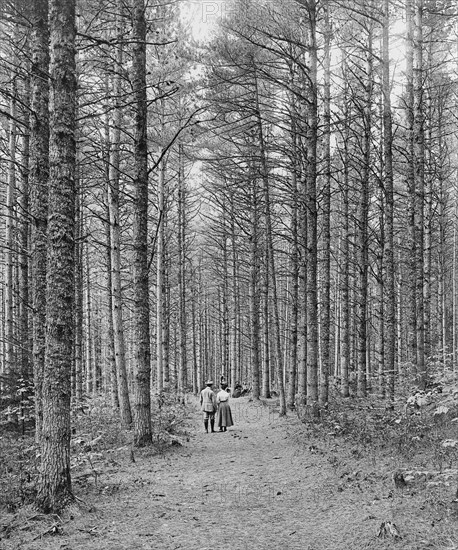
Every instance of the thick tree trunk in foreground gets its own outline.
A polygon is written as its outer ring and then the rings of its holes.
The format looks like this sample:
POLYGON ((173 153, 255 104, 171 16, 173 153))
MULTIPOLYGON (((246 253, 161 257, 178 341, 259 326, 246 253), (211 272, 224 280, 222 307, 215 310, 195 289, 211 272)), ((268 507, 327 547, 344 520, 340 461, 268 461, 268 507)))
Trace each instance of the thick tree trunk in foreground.
POLYGON ((71 371, 73 356, 74 255, 75 205, 75 166, 76 158, 75 135, 76 86, 75 45, 75 0, 50 0, 51 65, 50 138, 50 163, 48 237, 46 307, 47 320, 45 366, 43 384, 43 418, 41 444, 41 464, 37 498, 40 509, 46 512, 58 513, 73 499, 70 474, 70 419, 71 371))

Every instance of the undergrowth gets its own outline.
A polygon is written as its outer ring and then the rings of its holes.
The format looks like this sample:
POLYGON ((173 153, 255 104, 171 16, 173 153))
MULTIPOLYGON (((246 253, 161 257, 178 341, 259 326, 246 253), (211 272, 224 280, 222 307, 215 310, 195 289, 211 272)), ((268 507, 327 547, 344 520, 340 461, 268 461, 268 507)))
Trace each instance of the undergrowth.
MULTIPOLYGON (((331 467, 332 475, 328 481, 335 491, 359 490, 363 486, 372 493, 375 499, 391 502, 391 517, 382 519, 394 521, 401 529, 405 538, 396 546, 403 549, 458 550, 458 389, 455 383, 447 383, 425 392, 399 392, 393 406, 387 406, 385 400, 373 396, 362 399, 340 397, 337 392, 331 395, 329 408, 319 411, 319 416, 314 415, 315 411, 302 407, 296 411, 300 422, 290 424, 290 433, 300 448, 316 455, 331 467), (430 525, 430 532, 425 533, 419 525, 430 525)), ((394 539, 387 539, 388 548, 394 539)))
MULTIPOLYGON (((174 393, 164 393, 152 399, 152 446, 145 451, 133 449, 133 431, 120 429, 119 413, 104 396, 85 398, 82 402, 72 407, 71 460, 72 483, 77 492, 89 484, 97 489, 102 488, 104 472, 117 470, 125 461, 135 461, 135 456, 143 452, 155 454, 164 453, 172 446, 181 445, 188 436, 188 414, 187 407, 174 393)), ((34 503, 39 470, 39 448, 34 439, 34 432, 31 428, 23 435, 9 427, 0 431, 0 511, 15 512, 19 507, 34 503)))
POLYGON ((305 406, 297 409, 297 414, 308 435, 333 439, 342 438, 351 446, 357 448, 360 453, 373 452, 374 448, 387 455, 395 455, 402 460, 408 462, 419 460, 434 464, 440 469, 444 466, 457 466, 458 454, 458 386, 454 380, 453 372, 441 376, 439 382, 431 381, 431 388, 424 392, 417 391, 399 382, 394 404, 374 395, 364 398, 342 398, 335 388, 331 389, 329 408, 320 410, 317 417, 316 410, 310 410, 305 406))

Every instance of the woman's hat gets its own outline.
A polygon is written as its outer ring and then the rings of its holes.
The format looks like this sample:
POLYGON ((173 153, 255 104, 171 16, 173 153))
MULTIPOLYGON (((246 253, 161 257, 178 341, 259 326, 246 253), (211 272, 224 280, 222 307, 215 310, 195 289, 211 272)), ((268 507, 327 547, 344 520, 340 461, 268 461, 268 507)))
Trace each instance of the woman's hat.
POLYGON ((206 385, 213 385, 214 382, 211 380, 207 380, 206 385))

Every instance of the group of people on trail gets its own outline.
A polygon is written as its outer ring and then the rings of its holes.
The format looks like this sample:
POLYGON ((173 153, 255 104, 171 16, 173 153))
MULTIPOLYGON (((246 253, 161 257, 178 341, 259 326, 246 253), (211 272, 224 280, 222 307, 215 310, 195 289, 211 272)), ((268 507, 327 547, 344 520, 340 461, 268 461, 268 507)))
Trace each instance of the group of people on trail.
POLYGON ((206 382, 206 387, 201 391, 200 398, 200 403, 204 416, 204 424, 205 430, 208 434, 209 422, 210 426, 211 432, 215 432, 215 414, 216 416, 216 424, 220 432, 226 432, 228 427, 233 426, 233 422, 231 410, 229 403, 230 391, 226 383, 221 383, 221 390, 215 395, 213 388, 214 383, 211 379, 206 382))

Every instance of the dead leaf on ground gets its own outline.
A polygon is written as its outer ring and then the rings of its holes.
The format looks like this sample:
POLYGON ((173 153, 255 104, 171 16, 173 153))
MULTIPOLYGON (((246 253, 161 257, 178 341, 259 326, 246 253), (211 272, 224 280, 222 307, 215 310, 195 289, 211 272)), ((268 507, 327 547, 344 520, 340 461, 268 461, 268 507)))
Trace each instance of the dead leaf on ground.
POLYGON ((390 521, 386 521, 381 523, 379 530, 376 537, 381 538, 392 537, 395 539, 402 539, 402 538, 397 527, 394 523, 390 521))

